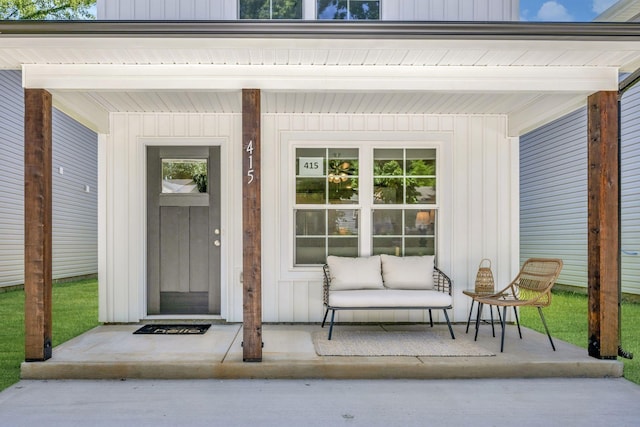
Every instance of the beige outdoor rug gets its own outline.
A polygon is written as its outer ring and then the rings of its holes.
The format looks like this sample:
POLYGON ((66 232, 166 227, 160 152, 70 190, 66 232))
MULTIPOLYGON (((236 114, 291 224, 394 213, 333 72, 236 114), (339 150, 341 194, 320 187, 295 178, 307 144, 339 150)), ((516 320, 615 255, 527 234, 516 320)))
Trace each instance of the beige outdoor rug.
POLYGON ((332 341, 327 339, 328 333, 324 330, 312 332, 312 338, 317 355, 324 356, 405 356, 448 357, 495 356, 495 354, 469 341, 457 339, 452 341, 450 334, 437 331, 333 331, 332 341))

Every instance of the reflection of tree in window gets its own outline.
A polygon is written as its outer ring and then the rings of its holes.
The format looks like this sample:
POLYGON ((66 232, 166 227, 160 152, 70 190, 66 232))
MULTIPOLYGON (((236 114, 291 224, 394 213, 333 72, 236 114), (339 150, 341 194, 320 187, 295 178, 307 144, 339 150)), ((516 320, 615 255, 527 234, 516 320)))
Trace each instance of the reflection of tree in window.
POLYGON ((417 160, 407 161, 408 174, 404 177, 404 170, 402 166, 402 161, 392 160, 380 160, 375 162, 374 167, 374 199, 375 203, 398 204, 406 203, 411 204, 421 203, 425 200, 421 200, 422 194, 419 190, 421 189, 435 186, 435 178, 430 177, 435 175, 435 164, 431 162, 426 162, 423 160, 417 160), (405 193, 403 199, 403 188, 405 193))
POLYGON ((240 19, 302 19, 302 0, 240 0, 240 19))
POLYGON ((206 193, 207 189, 207 161, 204 159, 162 159, 162 166, 163 193, 168 192, 185 192, 193 182, 193 189, 201 193, 206 193), (173 189, 171 183, 178 186, 173 189))
POLYGON ((380 20, 379 5, 379 0, 317 0, 317 18, 323 20, 380 20))

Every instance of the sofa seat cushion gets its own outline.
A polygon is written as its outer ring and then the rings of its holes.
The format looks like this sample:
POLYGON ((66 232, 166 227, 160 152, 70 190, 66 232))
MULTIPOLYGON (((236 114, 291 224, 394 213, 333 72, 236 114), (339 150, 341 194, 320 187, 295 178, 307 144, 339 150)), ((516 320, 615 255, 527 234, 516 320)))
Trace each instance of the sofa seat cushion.
POLYGON ((382 254, 381 257, 383 281, 385 287, 395 289, 418 289, 422 290, 427 289, 433 289, 434 285, 433 277, 434 265, 434 256, 412 256, 400 257, 382 254))
POLYGON ((330 291, 347 290, 378 289, 384 289, 381 272, 381 263, 380 256, 349 258, 349 257, 327 256, 327 262, 330 273, 330 291))
POLYGON ((416 307, 447 308, 451 306, 452 302, 451 296, 445 293, 434 290, 409 290, 383 289, 381 290, 362 290, 332 291, 329 295, 329 306, 339 308, 405 308, 416 307))

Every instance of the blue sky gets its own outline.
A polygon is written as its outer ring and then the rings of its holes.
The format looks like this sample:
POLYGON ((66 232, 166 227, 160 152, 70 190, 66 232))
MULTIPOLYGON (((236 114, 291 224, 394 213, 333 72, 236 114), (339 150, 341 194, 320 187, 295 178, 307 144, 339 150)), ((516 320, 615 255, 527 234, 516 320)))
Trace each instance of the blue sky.
POLYGON ((571 21, 586 22, 592 21, 595 17, 612 5, 618 0, 520 0, 520 7, 521 19, 524 21, 556 21, 567 22, 571 21))

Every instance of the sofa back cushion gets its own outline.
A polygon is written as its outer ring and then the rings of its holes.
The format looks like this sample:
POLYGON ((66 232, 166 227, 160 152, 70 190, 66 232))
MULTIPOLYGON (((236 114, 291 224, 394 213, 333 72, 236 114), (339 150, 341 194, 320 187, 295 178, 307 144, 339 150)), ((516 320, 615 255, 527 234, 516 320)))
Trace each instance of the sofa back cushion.
POLYGON ((378 289, 384 289, 381 273, 381 261, 380 256, 362 257, 355 258, 332 256, 327 256, 327 263, 329 267, 330 279, 330 290, 378 289))
POLYGON ((381 255, 382 269, 382 274, 385 287, 393 289, 434 289, 433 275, 434 267, 434 256, 415 256, 399 257, 388 255, 381 255))

